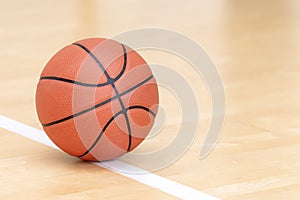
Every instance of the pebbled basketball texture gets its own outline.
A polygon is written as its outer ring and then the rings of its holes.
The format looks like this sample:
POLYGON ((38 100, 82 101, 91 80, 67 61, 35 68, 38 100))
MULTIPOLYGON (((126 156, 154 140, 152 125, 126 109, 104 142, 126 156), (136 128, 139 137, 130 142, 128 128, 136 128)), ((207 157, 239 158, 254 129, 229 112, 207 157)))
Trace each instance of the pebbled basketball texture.
POLYGON ((36 95, 36 108, 39 120, 48 136, 57 146, 70 155, 78 157, 83 160, 100 161, 114 159, 134 149, 142 142, 149 132, 154 122, 158 107, 159 100, 157 84, 150 68, 142 57, 138 53, 127 46, 119 43, 113 40, 102 38, 93 38, 78 41, 63 48, 52 57, 46 65, 42 72, 37 86, 36 95))

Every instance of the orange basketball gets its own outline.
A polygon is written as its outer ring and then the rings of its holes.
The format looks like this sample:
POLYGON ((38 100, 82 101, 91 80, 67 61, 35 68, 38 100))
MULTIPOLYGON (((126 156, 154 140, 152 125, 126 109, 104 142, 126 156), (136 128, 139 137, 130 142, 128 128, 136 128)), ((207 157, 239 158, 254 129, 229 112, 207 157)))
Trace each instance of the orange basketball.
POLYGON ((101 161, 113 159, 133 150, 142 142, 149 132, 153 124, 157 112, 159 99, 157 85, 150 68, 145 61, 138 53, 127 46, 119 43, 113 40, 100 38, 93 38, 79 41, 65 47, 55 54, 47 64, 41 74, 36 93, 36 107, 39 119, 45 131, 51 140, 60 148, 67 153, 85 160, 101 161))

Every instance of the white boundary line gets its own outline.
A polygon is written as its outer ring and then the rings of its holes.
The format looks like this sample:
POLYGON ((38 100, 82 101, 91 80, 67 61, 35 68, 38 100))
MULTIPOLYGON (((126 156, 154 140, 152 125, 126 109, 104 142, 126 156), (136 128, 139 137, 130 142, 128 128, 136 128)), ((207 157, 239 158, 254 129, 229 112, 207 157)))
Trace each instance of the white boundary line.
MULTIPOLYGON (((110 166, 114 166, 116 168, 130 169, 130 171, 142 172, 138 174, 127 173, 116 170, 111 168, 104 164, 100 162, 92 162, 96 165, 107 169, 124 176, 141 183, 169 194, 178 198, 183 199, 220 200, 217 198, 209 195, 197 190, 168 179, 146 171, 141 169, 117 160, 112 161, 107 161, 104 163, 109 163, 110 166)), ((33 140, 53 148, 58 149, 55 144, 51 141, 43 131, 32 127, 2 115, 0 115, 0 127, 33 140)))

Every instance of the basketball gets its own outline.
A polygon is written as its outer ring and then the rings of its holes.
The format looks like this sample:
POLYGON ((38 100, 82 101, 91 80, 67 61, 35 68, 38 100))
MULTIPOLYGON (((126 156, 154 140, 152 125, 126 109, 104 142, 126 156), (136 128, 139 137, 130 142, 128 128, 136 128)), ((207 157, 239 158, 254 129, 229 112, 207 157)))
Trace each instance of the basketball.
POLYGON ((159 98, 157 84, 155 79, 149 66, 143 58, 135 51, 126 45, 110 39, 100 38, 91 38, 78 41, 65 47, 56 53, 48 62, 42 72, 37 86, 36 95, 36 108, 39 120, 42 125, 44 130, 51 140, 61 149, 70 155, 75 156, 83 160, 98 161, 111 160, 135 149, 144 139, 150 131, 153 125, 158 108, 159 98))

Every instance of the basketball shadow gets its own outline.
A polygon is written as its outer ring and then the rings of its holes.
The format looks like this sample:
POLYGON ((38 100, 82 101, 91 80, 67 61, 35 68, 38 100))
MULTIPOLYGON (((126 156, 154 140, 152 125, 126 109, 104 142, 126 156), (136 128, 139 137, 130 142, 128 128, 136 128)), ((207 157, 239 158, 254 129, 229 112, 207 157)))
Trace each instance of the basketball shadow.
POLYGON ((72 169, 72 171, 83 170, 91 170, 96 169, 94 170, 100 171, 104 170, 104 169, 95 165, 91 162, 87 161, 84 161, 76 157, 71 156, 63 152, 56 150, 52 150, 44 154, 43 159, 45 159, 44 163, 43 161, 44 166, 48 168, 52 166, 52 167, 56 168, 58 167, 64 169, 68 169, 68 170, 72 169))

